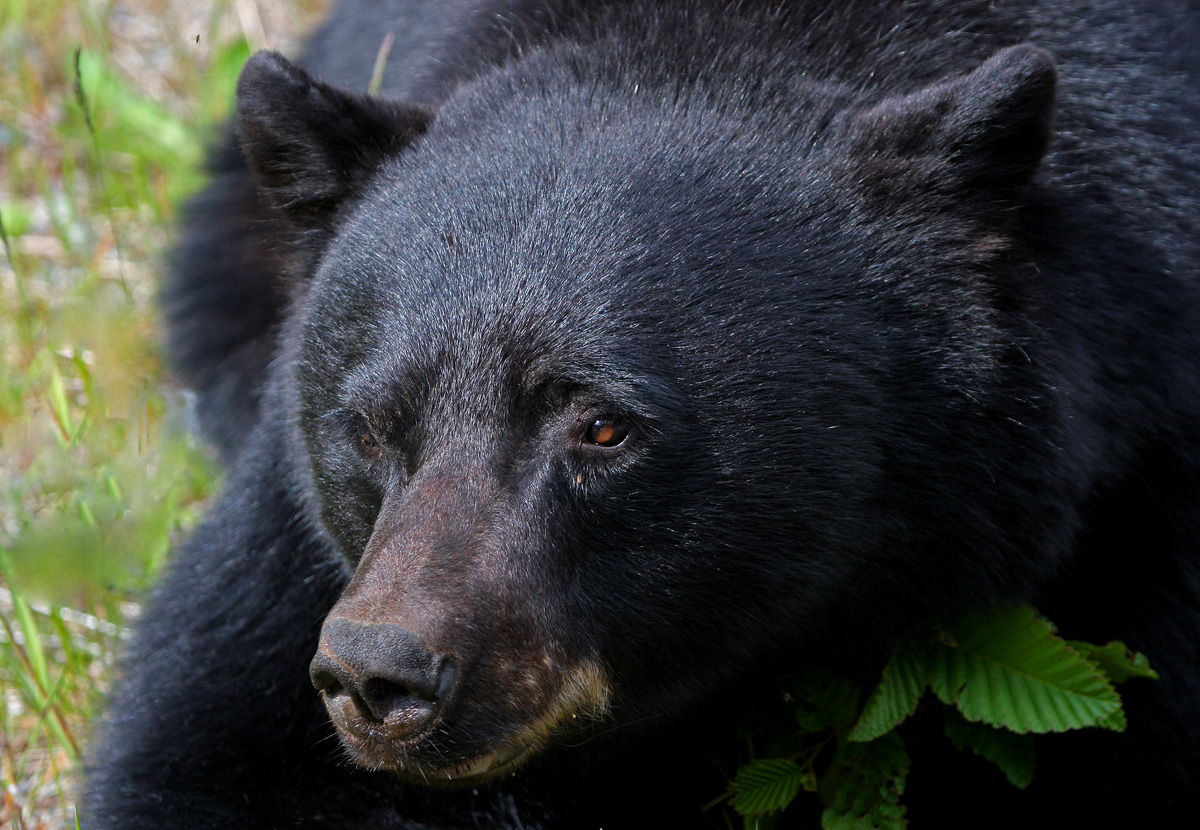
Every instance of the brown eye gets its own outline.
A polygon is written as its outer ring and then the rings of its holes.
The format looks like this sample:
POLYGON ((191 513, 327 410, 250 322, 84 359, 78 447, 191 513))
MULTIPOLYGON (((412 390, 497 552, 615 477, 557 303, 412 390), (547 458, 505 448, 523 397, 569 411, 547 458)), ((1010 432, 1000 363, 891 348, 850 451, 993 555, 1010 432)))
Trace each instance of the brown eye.
POLYGON ((382 456, 382 448, 368 427, 362 427, 359 437, 359 449, 363 456, 369 461, 378 461, 382 456))
POLYGON ((628 427, 619 420, 602 418, 592 422, 585 432, 585 439, 588 443, 607 448, 617 447, 625 441, 629 433, 628 427))

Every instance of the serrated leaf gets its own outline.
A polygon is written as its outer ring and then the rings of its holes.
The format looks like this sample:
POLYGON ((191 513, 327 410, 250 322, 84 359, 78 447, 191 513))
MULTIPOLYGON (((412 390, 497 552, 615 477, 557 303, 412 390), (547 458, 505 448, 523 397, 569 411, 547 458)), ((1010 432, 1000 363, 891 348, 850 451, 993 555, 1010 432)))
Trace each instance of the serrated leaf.
POLYGON ((1067 641, 1070 646, 1096 665, 1112 684, 1120 684, 1132 677, 1142 677, 1156 680, 1160 677, 1149 665, 1148 659, 1143 653, 1130 651, 1122 641, 1112 641, 1102 646, 1080 641, 1067 641))
POLYGON ((900 736, 893 731, 875 740, 864 743, 839 739, 833 762, 819 783, 821 796, 826 805, 822 818, 822 826, 828 828, 879 828, 883 830, 900 830, 906 826, 904 809, 900 802, 910 764, 910 759, 900 736))
POLYGON ((1124 732, 1127 725, 1126 717, 1123 708, 1119 708, 1108 715, 1097 721, 1096 726, 1118 732, 1124 732))
POLYGON ((779 758, 769 758, 754 761, 740 768, 731 786, 733 793, 731 804, 741 815, 749 817, 761 817, 782 811, 793 801, 801 788, 813 790, 816 786, 812 771, 805 769, 793 761, 779 758))
POLYGON ((1009 729, 1016 732, 1056 732, 1098 725, 1114 729, 1112 716, 1121 709, 1119 696, 1095 666, 1051 632, 1048 625, 1025 606, 1003 606, 968 615, 944 630, 947 635, 934 643, 928 666, 930 686, 942 701, 956 706, 967 719, 1009 729))
POLYGON ((857 715, 861 691, 857 685, 848 679, 834 675, 829 669, 811 666, 801 673, 792 691, 797 701, 796 720, 803 731, 816 732, 828 728, 841 729, 850 725, 857 715))
POLYGON ((945 711, 945 733, 958 751, 969 751, 995 764, 1015 787, 1024 789, 1032 781, 1036 760, 1033 736, 1028 734, 1020 734, 967 720, 952 708, 945 711))
POLYGON ((927 684, 926 667, 926 645, 906 637, 898 643, 889 662, 884 670, 879 684, 871 694, 856 724, 848 735, 849 740, 860 742, 871 741, 889 732, 914 713, 927 684))
POLYGON ((899 804, 881 804, 865 815, 850 815, 839 813, 832 809, 825 809, 821 816, 821 830, 904 830, 907 826, 904 807, 899 804))

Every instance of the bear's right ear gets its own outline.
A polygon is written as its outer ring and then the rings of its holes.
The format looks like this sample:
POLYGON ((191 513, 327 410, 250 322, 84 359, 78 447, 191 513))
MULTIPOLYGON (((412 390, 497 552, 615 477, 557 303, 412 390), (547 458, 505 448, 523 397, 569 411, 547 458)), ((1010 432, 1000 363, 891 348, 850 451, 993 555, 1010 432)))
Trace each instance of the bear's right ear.
POLYGON ((262 195, 304 230, 328 228, 338 207, 357 194, 383 159, 407 146, 426 129, 432 113, 424 108, 353 93, 322 83, 275 52, 258 52, 245 65, 238 80, 236 125, 241 145, 262 195))
POLYGON ((892 206, 906 203, 919 204, 924 210, 941 199, 951 205, 969 206, 971 213, 1006 222, 1028 187, 1050 143, 1057 81, 1055 62, 1049 53, 1033 46, 1019 45, 1002 50, 965 76, 935 84, 909 94, 887 99, 855 115, 849 124, 857 178, 892 206))

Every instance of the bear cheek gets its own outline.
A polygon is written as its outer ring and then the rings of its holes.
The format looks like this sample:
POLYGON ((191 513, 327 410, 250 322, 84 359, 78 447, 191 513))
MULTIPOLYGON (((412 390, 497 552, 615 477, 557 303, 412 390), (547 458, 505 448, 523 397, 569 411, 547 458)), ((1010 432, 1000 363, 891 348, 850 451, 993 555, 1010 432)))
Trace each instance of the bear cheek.
POLYGON ((503 551, 504 530, 495 526, 497 493, 466 484, 474 477, 428 472, 386 501, 352 582, 325 621, 310 673, 352 758, 363 767, 390 769, 413 779, 474 780, 499 774, 545 745, 556 733, 604 715, 611 695, 606 674, 596 661, 560 641, 555 633, 570 630, 534 599, 539 593, 530 581, 527 557, 503 551))

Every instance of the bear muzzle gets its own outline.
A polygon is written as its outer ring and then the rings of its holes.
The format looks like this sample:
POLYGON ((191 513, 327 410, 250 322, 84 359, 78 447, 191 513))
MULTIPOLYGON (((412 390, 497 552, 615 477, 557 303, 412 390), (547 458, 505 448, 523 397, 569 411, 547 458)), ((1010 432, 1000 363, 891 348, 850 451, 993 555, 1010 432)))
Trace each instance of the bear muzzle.
POLYGON ((547 654, 518 662, 487 660, 463 661, 457 656, 433 650, 422 638, 398 623, 360 620, 338 615, 327 618, 309 674, 352 761, 363 768, 391 771, 406 780, 462 786, 506 774, 558 737, 604 718, 612 691, 606 673, 591 659, 564 665, 547 654))
POLYGON ((413 740, 430 731, 455 684, 457 674, 452 657, 434 652, 414 634, 398 624, 366 622, 337 617, 326 620, 317 653, 310 665, 310 677, 315 688, 320 691, 331 718, 340 731, 369 741, 381 739, 389 743, 413 740))

